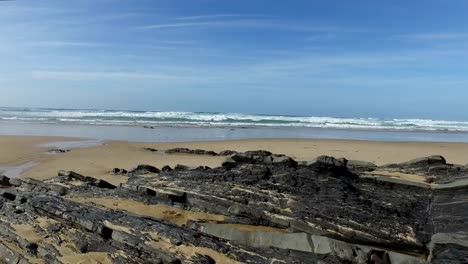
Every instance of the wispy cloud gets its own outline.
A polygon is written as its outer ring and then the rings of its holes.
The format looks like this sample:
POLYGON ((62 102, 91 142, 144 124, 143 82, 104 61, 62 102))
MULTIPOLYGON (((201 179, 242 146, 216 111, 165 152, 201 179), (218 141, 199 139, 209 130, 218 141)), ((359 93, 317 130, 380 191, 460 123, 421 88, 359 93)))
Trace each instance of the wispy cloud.
POLYGON ((102 43, 86 42, 66 41, 38 41, 40 42, 32 43, 33 46, 44 47, 99 47, 106 46, 106 44, 102 43))
POLYGON ((213 14, 211 15, 205 15, 187 16, 175 18, 175 20, 183 20, 181 21, 188 20, 211 20, 216 19, 231 18, 273 18, 273 16, 264 15, 258 14, 213 14))
POLYGON ((130 79, 134 80, 137 79, 147 79, 160 80, 177 79, 181 77, 162 73, 131 72, 100 72, 96 71, 92 72, 78 71, 54 71, 40 70, 36 70, 32 72, 32 77, 36 79, 68 80, 78 81, 95 80, 103 80, 130 79))
POLYGON ((261 20, 233 20, 231 21, 209 21, 189 22, 185 22, 165 23, 148 25, 139 27, 141 29, 162 29, 179 28, 202 27, 247 27, 245 26, 252 27, 252 26, 257 27, 265 22, 261 20))
POLYGON ((424 33, 410 34, 402 35, 398 36, 406 40, 413 41, 434 41, 453 40, 468 39, 468 32, 436 32, 432 33, 424 33))
POLYGON ((216 20, 195 20, 187 22, 175 22, 146 25, 137 27, 138 29, 155 30, 182 28, 225 28, 223 29, 236 28, 255 29, 272 30, 301 31, 308 32, 344 32, 349 31, 339 27, 333 26, 312 25, 292 22, 290 21, 283 21, 275 19, 248 19, 244 18, 242 19, 216 20))

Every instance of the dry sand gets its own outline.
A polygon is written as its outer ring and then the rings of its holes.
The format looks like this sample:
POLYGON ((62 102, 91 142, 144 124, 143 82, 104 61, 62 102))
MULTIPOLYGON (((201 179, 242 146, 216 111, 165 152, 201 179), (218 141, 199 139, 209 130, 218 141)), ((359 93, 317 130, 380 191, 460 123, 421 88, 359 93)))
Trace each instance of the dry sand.
POLYGON ((463 164, 468 163, 468 143, 406 142, 381 142, 346 140, 281 139, 256 139, 202 142, 158 143, 139 143, 120 141, 110 141, 101 146, 73 149, 70 152, 52 155, 43 153, 48 149, 38 147, 38 144, 46 142, 66 141, 77 140, 68 138, 44 137, 0 136, 0 166, 16 165, 30 161, 36 161, 40 163, 24 172, 21 176, 39 179, 46 179, 56 176, 58 170, 72 170, 83 174, 105 179, 115 184, 125 182, 125 178, 111 175, 110 172, 114 167, 130 169, 140 164, 148 164, 160 167, 166 165, 173 166, 180 164, 191 166, 207 165, 212 167, 220 165, 225 158, 221 157, 180 154, 164 155, 164 150, 177 147, 197 148, 207 150, 220 151, 228 149, 242 151, 262 149, 291 156, 297 160, 311 160, 320 155, 328 155, 368 161, 373 162, 379 165, 401 162, 420 157, 439 154, 445 157, 450 163, 463 164), (161 151, 155 152, 144 151, 143 147, 150 147, 161 151))

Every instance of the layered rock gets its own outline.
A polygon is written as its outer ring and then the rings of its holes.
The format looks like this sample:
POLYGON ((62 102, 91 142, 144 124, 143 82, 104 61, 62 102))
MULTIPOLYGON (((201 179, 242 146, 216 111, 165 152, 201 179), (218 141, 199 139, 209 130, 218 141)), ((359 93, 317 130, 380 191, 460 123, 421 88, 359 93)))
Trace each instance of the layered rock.
MULTIPOLYGON (((117 187, 99 179, 74 172, 62 171, 56 177, 45 182, 28 179, 18 180, 0 176, 0 258, 10 263, 70 263, 70 257, 100 257, 111 263, 386 263, 466 263, 468 250, 468 184, 464 180, 464 169, 456 170, 440 156, 420 159, 404 163, 379 167, 371 163, 322 156, 311 162, 298 162, 287 156, 273 154, 267 151, 251 151, 243 153, 231 153, 222 166, 214 168, 177 166, 173 169, 167 166, 160 169, 146 164, 129 171, 127 183, 117 187), (427 183, 426 179, 433 179, 433 183, 427 183)), ((124 168, 111 172, 121 175, 124 168)))

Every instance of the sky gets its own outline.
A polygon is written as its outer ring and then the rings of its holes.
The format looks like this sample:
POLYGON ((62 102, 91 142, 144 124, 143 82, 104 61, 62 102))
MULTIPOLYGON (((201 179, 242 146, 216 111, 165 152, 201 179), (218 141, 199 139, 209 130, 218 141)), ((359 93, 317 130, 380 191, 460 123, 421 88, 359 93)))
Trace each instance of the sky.
POLYGON ((360 0, 295 0, 287 1, 253 0, 220 1, 210 0, 101 0, 49 1, 18 0, 0 2, 0 106, 25 107, 225 112, 350 117, 416 118, 468 120, 468 0, 390 1, 360 0))

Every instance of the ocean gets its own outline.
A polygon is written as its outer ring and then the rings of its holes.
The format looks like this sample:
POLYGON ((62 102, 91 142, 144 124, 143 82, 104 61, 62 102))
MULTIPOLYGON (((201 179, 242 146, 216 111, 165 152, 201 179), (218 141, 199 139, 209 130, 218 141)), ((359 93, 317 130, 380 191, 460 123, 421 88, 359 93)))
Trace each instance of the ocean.
POLYGON ((63 109, 21 108, 8 108, 2 107, 0 111, 0 134, 45 135, 82 137, 139 141, 168 141, 209 140, 255 138, 328 138, 395 141, 441 141, 468 142, 468 121, 431 120, 427 119, 388 119, 368 117, 364 118, 273 115, 244 114, 238 113, 139 111, 63 109))

